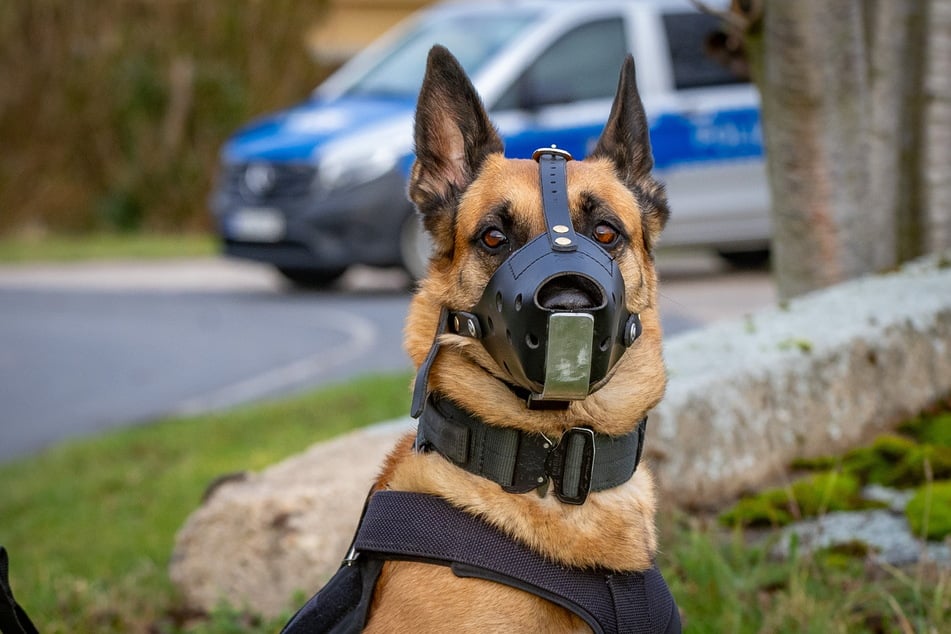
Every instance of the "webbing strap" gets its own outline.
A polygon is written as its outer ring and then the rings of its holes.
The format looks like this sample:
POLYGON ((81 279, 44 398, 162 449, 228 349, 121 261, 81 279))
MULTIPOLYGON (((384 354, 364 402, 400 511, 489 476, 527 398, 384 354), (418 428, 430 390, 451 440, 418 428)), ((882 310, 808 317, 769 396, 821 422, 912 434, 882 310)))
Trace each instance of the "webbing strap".
POLYGON ((9 561, 7 552, 4 547, 0 546, 0 633, 5 634, 37 634, 36 628, 20 605, 15 600, 9 580, 9 561))
POLYGON ((643 572, 615 573, 611 571, 568 568, 547 560, 482 520, 458 510, 440 498, 423 494, 382 490, 372 496, 354 544, 360 557, 410 560, 449 566, 457 576, 483 578, 521 589, 542 597, 572 612, 582 619, 598 634, 630 634, 679 632, 679 615, 666 583, 656 567, 643 572))
POLYGON ((588 428, 572 428, 556 443, 542 435, 524 432, 515 429, 490 425, 446 399, 432 396, 420 417, 417 435, 417 448, 435 450, 456 465, 468 471, 497 482, 504 490, 515 493, 525 493, 547 483, 550 477, 554 486, 553 493, 564 503, 583 504, 589 492, 610 489, 626 482, 634 475, 641 456, 646 428, 646 418, 640 422, 636 430, 623 436, 615 437, 595 433, 588 428))
POLYGON ((442 308, 438 321, 433 343, 425 359, 417 371, 414 383, 414 388, 411 405, 411 416, 416 419, 421 415, 428 395, 428 381, 431 368, 439 352, 439 337, 447 331, 449 315, 448 308, 442 308))
POLYGON ((571 220, 568 202, 566 178, 566 163, 572 158, 569 152, 555 148, 544 148, 536 151, 532 157, 539 163, 539 177, 548 237, 553 251, 577 251, 577 237, 571 220))

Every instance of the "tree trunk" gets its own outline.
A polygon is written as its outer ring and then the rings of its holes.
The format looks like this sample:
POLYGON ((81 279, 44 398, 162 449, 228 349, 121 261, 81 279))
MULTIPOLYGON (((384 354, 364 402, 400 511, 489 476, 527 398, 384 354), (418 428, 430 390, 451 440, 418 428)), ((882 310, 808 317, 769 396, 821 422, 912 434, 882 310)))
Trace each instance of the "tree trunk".
MULTIPOLYGON (((927 160, 923 151, 923 140, 926 98, 924 93, 928 0, 907 0, 903 2, 886 2, 885 6, 898 7, 894 23, 884 22, 885 29, 899 32, 898 40, 889 44, 898 50, 898 67, 891 70, 893 76, 897 74, 898 81, 893 80, 888 87, 899 93, 898 128, 898 142, 894 148, 898 158, 898 175, 899 197, 894 207, 896 258, 899 263, 919 256, 926 252, 925 235, 927 224, 924 199, 923 176, 927 160)), ((879 38, 872 45, 878 47, 885 45, 879 38)))
POLYGON ((931 0, 929 4, 925 89, 926 101, 924 123, 925 162, 923 180, 924 215, 928 228, 925 242, 929 252, 951 248, 951 3, 946 0, 931 0))
POLYGON ((763 122, 772 200, 774 272, 780 297, 786 298, 863 274, 878 272, 919 255, 951 245, 951 4, 948 0, 798 0, 763 0, 762 35, 753 30, 747 37, 754 75, 761 90, 763 122))
POLYGON ((878 207, 868 203, 869 182, 868 143, 865 133, 868 115, 869 91, 862 6, 860 1, 803 0, 794 2, 772 1, 766 4, 763 19, 762 64, 754 64, 762 94, 762 115, 772 201, 774 273, 780 298, 787 298, 846 280, 876 267, 879 251, 877 240, 891 231, 889 220, 878 207))

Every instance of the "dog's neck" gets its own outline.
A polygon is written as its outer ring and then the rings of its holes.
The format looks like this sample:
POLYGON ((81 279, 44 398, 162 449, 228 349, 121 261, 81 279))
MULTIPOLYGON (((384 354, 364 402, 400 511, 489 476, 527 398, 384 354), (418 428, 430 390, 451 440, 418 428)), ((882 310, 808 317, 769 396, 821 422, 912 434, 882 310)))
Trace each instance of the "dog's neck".
POLYGON ((596 433, 587 427, 570 428, 557 442, 539 433, 530 433, 511 428, 489 425, 473 414, 440 397, 434 395, 429 397, 419 419, 416 446, 417 451, 435 451, 460 468, 498 483, 506 492, 523 493, 535 490, 544 497, 551 481, 553 494, 562 502, 570 504, 583 504, 589 492, 611 489, 628 481, 636 470, 642 453, 647 419, 641 420, 634 431, 618 438, 596 433))

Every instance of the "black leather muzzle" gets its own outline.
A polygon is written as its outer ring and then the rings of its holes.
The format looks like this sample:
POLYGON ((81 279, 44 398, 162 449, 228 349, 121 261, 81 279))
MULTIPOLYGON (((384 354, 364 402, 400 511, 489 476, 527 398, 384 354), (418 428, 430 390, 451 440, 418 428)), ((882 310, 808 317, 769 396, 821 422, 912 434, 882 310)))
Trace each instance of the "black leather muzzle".
POLYGON ((583 399, 602 385, 615 364, 640 333, 640 319, 626 309, 624 281, 616 261, 595 241, 574 231, 568 207, 565 168, 571 154, 554 148, 537 150, 534 157, 539 163, 546 231, 510 255, 491 278, 480 300, 469 312, 454 312, 451 327, 458 334, 479 338, 489 353, 510 376, 515 384, 529 391, 533 401, 566 401, 583 399))

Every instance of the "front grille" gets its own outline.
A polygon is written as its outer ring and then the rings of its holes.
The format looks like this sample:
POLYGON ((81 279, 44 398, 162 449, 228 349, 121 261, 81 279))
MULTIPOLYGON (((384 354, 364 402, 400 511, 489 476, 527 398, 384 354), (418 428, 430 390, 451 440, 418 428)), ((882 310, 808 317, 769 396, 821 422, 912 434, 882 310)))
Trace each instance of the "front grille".
POLYGON ((316 172, 315 166, 304 164, 272 163, 268 165, 274 170, 274 177, 271 186, 259 194, 251 191, 244 180, 249 163, 243 163, 224 166, 222 176, 223 188, 230 197, 235 197, 252 204, 275 203, 300 199, 309 196, 316 172))

